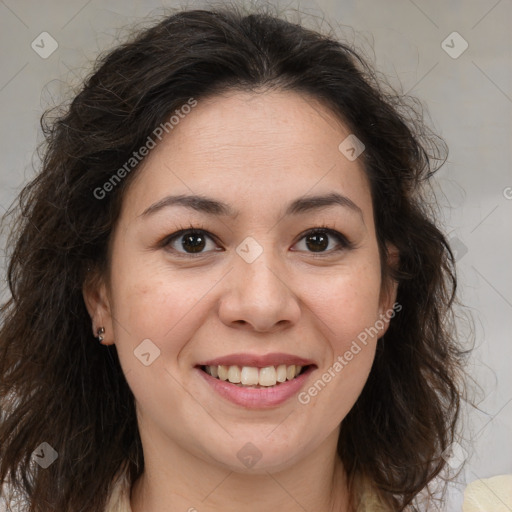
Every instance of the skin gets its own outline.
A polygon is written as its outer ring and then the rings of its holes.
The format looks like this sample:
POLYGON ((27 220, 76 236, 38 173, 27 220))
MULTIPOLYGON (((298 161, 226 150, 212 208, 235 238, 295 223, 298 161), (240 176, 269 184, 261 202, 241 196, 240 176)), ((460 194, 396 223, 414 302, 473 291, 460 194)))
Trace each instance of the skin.
POLYGON ((296 395, 278 407, 256 410, 235 405, 213 392, 193 367, 202 361, 239 352, 258 354, 285 352, 313 360, 317 367, 304 386, 306 390, 346 352, 358 335, 392 308, 396 295, 395 283, 381 283, 381 269, 369 186, 360 159, 349 161, 337 148, 350 133, 332 112, 309 97, 292 92, 235 92, 202 100, 148 156, 125 192, 121 214, 111 239, 110 273, 83 291, 94 329, 105 326, 105 344, 115 343, 124 373, 135 397, 146 470, 131 489, 132 512, 172 510, 225 511, 258 511, 349 510, 345 471, 335 450, 341 422, 357 399, 367 379, 378 342, 388 324, 307 404, 298 403, 296 395), (166 207, 150 215, 140 215, 149 207, 169 194, 200 194, 226 203, 239 212, 234 218, 202 213, 179 206, 166 207), (286 204, 305 195, 326 194, 335 191, 351 199, 361 211, 337 205, 283 217, 286 204), (214 234, 217 240, 207 238, 203 253, 187 256, 180 237, 165 247, 158 243, 179 230, 192 226, 214 234), (306 243, 305 230, 324 226, 341 232, 354 246, 336 251, 337 239, 330 235, 327 250, 316 252, 306 243), (236 253, 236 248, 248 235, 255 239, 264 252, 250 264, 236 253), (146 367, 133 353, 143 339, 149 339, 160 349, 160 356, 146 367), (236 455, 248 441, 258 448, 261 458, 253 468, 245 468, 236 455))

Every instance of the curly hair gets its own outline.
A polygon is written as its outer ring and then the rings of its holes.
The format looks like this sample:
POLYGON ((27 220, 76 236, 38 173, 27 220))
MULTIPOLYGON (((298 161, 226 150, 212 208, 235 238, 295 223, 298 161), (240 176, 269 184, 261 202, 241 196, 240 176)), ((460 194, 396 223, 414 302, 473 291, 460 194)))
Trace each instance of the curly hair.
POLYGON ((379 342, 371 372, 361 395, 342 423, 337 450, 350 477, 363 477, 391 510, 405 510, 444 468, 443 452, 454 439, 459 411, 463 353, 455 336, 453 308, 457 283, 453 254, 434 217, 427 185, 432 175, 444 162, 445 143, 427 127, 417 101, 391 89, 352 45, 267 12, 243 12, 240 8, 227 7, 181 10, 134 34, 130 39, 99 59, 73 100, 57 118, 44 113, 41 122, 46 139, 40 173, 24 188, 4 219, 10 221, 8 280, 11 295, 1 307, 0 354, 0 482, 7 481, 26 497, 30 511, 103 511, 115 473, 126 463, 133 482, 143 472, 144 462, 133 396, 121 368, 115 346, 104 347, 95 341, 81 291, 94 270, 109 272, 109 238, 118 218, 125 189, 137 173, 137 165, 110 193, 98 200, 95 194, 146 140, 150 134, 191 97, 197 100, 229 90, 282 90, 311 95, 332 110, 366 146, 361 159, 370 184, 376 229, 384 276, 398 281, 397 302, 404 306, 379 342), (59 453, 57 460, 45 471, 33 464, 32 451, 46 441, 59 453), (399 250, 399 265, 394 269, 386 265, 386 246, 389 242, 399 250))

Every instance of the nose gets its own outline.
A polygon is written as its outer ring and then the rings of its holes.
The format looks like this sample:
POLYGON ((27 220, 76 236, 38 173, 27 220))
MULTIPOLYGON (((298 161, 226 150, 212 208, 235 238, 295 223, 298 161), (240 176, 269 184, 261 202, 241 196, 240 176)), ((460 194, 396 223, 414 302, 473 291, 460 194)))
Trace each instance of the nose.
POLYGON ((271 251, 264 251, 253 263, 248 263, 241 258, 236 257, 235 267, 230 273, 224 283, 225 289, 220 301, 219 314, 221 321, 228 326, 247 329, 258 332, 271 332, 289 327, 297 323, 300 316, 300 302, 293 290, 293 283, 287 282, 285 274, 272 258, 265 255, 271 251))

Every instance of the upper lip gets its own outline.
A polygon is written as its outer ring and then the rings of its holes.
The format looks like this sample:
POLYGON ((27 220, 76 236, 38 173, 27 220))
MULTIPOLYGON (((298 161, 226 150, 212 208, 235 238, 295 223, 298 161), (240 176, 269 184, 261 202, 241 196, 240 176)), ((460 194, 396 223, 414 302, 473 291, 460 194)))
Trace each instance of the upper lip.
POLYGON ((243 353, 234 354, 223 356, 200 363, 198 366, 215 366, 222 365, 229 366, 233 365, 262 368, 269 366, 277 366, 283 364, 289 366, 293 365, 306 366, 314 364, 311 360, 299 357, 295 355, 283 353, 271 353, 262 355, 243 353))

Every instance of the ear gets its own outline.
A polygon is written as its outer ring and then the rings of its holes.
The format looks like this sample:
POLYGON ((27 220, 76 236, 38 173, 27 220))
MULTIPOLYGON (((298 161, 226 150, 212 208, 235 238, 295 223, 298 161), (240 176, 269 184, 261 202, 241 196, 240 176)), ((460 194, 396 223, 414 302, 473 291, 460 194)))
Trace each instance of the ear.
MULTIPOLYGON (((398 288, 398 282, 393 279, 389 271, 387 271, 381 284, 381 288, 379 310, 379 318, 385 326, 379 330, 378 338, 382 337, 388 329, 390 320, 402 309, 402 305, 396 303, 396 300, 398 288)), ((386 244, 387 252, 387 265, 389 269, 398 269, 399 265, 399 251, 393 244, 386 244)))
POLYGON ((98 337, 98 331, 102 326, 105 330, 103 336, 104 340, 100 343, 104 345, 110 345, 114 344, 113 331, 113 325, 111 311, 111 305, 105 280, 97 271, 90 271, 83 284, 82 291, 85 304, 92 321, 91 328, 95 337, 98 337))

